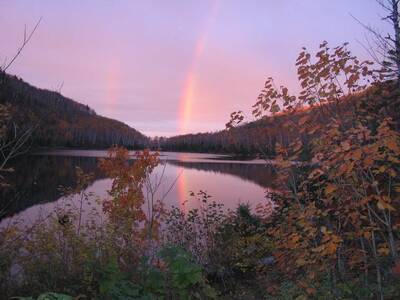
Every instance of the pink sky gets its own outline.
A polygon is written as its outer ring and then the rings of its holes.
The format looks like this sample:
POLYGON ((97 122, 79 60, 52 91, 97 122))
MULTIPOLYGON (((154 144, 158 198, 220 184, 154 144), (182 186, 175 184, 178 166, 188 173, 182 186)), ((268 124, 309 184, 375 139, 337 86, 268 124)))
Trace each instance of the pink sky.
POLYGON ((381 11, 374 0, 264 0, 154 1, 103 0, 69 1, 0 0, 0 33, 2 37, 0 48, 0 62, 7 61, 15 52, 23 37, 24 23, 30 29, 41 16, 42 21, 32 41, 9 71, 35 86, 54 90, 63 83, 62 94, 94 108, 98 114, 120 120, 148 135, 172 135, 187 132, 213 131, 223 129, 231 111, 251 108, 267 76, 273 76, 278 84, 284 84, 293 90, 297 89, 296 71, 294 63, 300 48, 304 46, 315 49, 322 40, 328 40, 332 46, 347 41, 355 54, 362 58, 369 57, 357 41, 364 41, 365 32, 350 15, 354 15, 361 20, 386 30, 380 20, 381 11))

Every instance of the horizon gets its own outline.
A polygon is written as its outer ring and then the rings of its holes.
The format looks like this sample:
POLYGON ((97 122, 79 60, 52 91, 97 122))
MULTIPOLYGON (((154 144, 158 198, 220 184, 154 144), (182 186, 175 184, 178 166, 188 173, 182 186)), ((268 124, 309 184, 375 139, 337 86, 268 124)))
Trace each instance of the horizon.
POLYGON ((2 64, 15 53, 20 45, 25 23, 28 32, 42 16, 42 21, 29 44, 8 72, 39 88, 57 90, 62 85, 61 94, 92 108, 100 115, 121 121, 151 137, 215 131, 222 130, 232 111, 250 107, 255 101, 267 77, 272 76, 278 85, 287 85, 292 93, 298 90, 295 60, 303 45, 313 51, 325 39, 332 47, 349 41, 349 49, 361 59, 370 59, 360 43, 364 41, 365 30, 351 15, 386 32, 386 28, 380 20, 380 10, 375 0, 329 1, 292 1, 275 3, 263 1, 212 1, 200 2, 175 1, 167 3, 160 1, 151 2, 71 1, 67 3, 17 1, 0 3, 0 8, 7 13, 0 17, 0 31, 4 39, 4 45, 0 51, 0 59, 2 64))

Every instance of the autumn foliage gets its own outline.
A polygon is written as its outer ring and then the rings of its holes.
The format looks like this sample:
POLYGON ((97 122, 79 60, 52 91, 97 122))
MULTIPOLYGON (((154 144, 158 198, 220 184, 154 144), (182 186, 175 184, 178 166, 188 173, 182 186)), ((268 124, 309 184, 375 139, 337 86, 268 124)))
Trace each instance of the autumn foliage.
MULTIPOLYGON (((284 125, 289 132, 298 132, 297 137, 288 145, 278 144, 276 149, 277 155, 277 170, 283 190, 272 195, 279 207, 268 221, 269 227, 266 233, 274 242, 276 247, 274 254, 277 260, 277 284, 284 278, 295 283, 296 296, 306 298, 314 297, 333 298, 348 297, 362 299, 377 297, 381 299, 399 296, 398 267, 400 216, 400 141, 398 112, 387 107, 399 108, 399 102, 395 85, 390 82, 380 82, 379 73, 371 69, 372 63, 360 61, 347 50, 347 44, 331 49, 325 41, 314 58, 304 48, 297 59, 298 75, 302 89, 298 97, 290 95, 286 87, 277 88, 272 78, 267 80, 253 111, 254 116, 259 118, 282 111, 289 117, 284 125), (309 149, 309 158, 299 163, 304 148, 309 149), (306 113, 299 119, 290 117, 305 109, 306 113)), ((228 128, 242 119, 240 112, 232 114, 228 128)), ((271 286, 270 293, 277 295, 280 287, 271 286)))

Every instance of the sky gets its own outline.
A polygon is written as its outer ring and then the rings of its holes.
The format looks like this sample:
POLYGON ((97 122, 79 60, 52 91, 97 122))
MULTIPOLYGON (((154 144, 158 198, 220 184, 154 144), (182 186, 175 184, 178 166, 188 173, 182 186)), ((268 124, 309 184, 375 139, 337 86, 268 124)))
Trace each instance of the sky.
POLYGON ((248 115, 267 77, 273 76, 277 84, 286 86, 293 91, 298 91, 295 61, 302 46, 314 51, 324 39, 333 47, 348 41, 353 53, 363 59, 369 58, 362 45, 365 41, 365 31, 351 15, 383 32, 390 30, 381 19, 384 13, 374 0, 157 0, 0 0, 0 64, 4 65, 15 53, 21 43, 25 24, 28 32, 41 17, 41 22, 31 41, 8 71, 13 74, 38 87, 53 90, 60 90, 63 95, 90 106, 99 114, 119 120, 150 136, 169 136, 179 134, 222 130, 232 111, 244 110, 248 115))

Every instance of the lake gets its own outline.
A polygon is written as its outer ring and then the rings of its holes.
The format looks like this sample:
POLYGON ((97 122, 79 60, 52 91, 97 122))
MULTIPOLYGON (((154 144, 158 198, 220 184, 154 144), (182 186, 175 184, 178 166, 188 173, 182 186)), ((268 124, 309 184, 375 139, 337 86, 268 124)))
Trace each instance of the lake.
MULTIPOLYGON (((226 208, 234 209, 239 203, 248 203, 251 207, 269 201, 266 197, 266 193, 274 187, 274 171, 262 160, 232 160, 229 156, 210 154, 161 152, 160 156, 161 162, 151 175, 152 182, 161 181, 156 197, 162 200, 167 207, 176 206, 186 210, 197 206, 198 202, 190 196, 190 192, 204 191, 211 195, 211 199, 224 204, 226 208)), ((99 150, 54 150, 20 158, 14 168, 14 172, 7 177, 12 186, 0 192, 0 203, 8 203, 7 214, 0 222, 0 226, 5 226, 17 220, 23 224, 28 225, 47 215, 58 205, 63 205, 67 200, 76 205, 77 198, 67 199, 62 197, 59 190, 60 186, 69 187, 74 187, 76 182, 75 167, 79 167, 85 172, 94 174, 93 179, 87 190, 100 198, 106 198, 111 185, 111 180, 105 177, 100 171, 97 166, 99 159, 107 156, 107 151, 99 150)), ((85 207, 86 211, 96 208, 96 204, 90 203, 91 207, 85 207)), ((129 152, 133 156, 135 152, 129 152)))

